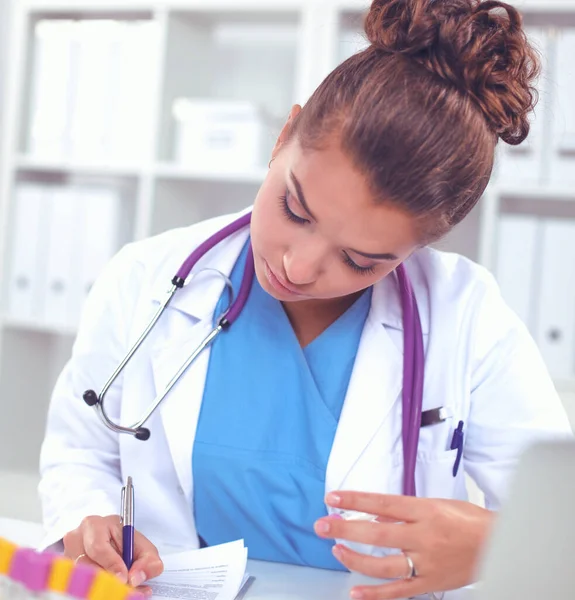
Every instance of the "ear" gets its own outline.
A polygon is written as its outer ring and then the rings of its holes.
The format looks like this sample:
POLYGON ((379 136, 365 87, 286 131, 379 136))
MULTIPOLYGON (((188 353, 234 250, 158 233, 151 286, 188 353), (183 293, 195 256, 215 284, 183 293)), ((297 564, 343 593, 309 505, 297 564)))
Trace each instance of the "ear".
POLYGON ((292 123, 295 118, 301 110, 301 106, 297 104, 292 107, 292 108, 289 114, 288 119, 284 125, 273 149, 271 159, 275 159, 279 151, 288 138, 292 123))

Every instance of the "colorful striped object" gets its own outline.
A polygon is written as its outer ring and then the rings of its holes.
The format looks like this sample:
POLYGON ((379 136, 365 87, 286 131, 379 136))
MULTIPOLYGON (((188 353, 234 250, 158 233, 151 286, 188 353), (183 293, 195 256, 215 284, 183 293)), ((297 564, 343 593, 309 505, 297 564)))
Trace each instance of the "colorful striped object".
POLYGON ((28 548, 21 548, 7 540, 0 538, 0 600, 56 599, 97 600, 144 600, 145 596, 122 582, 114 575, 90 566, 77 564, 72 560, 56 554, 36 551, 28 548))

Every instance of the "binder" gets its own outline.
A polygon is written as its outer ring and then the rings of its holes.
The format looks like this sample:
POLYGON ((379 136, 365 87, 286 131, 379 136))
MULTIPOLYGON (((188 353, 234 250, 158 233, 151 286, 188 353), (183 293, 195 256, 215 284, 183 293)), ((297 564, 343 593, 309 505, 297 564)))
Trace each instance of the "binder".
POLYGON ((528 215, 502 215, 499 220, 495 272, 502 295, 506 302, 529 328, 533 335, 535 331, 535 322, 537 306, 537 272, 539 264, 539 255, 541 243, 542 225, 539 217, 528 215))
POLYGON ((573 58, 575 54, 575 28, 563 28, 557 34, 555 58, 556 70, 554 78, 554 88, 556 92, 556 102, 553 112, 554 117, 553 130, 553 144, 554 154, 551 163, 551 180, 556 184, 575 183, 575 64, 573 58))
MULTIPOLYGON (((110 87, 109 72, 114 60, 113 52, 114 46, 109 42, 114 21, 85 20, 75 23, 74 40, 76 52, 74 96, 70 127, 71 156, 77 161, 97 161, 106 158, 105 138, 109 111, 109 96, 117 92, 110 87)), ((127 78, 130 74, 124 74, 127 78)))
POLYGON ((79 320, 84 303, 94 283, 106 265, 118 250, 121 243, 121 204, 122 200, 119 190, 112 188, 92 186, 81 187, 78 193, 78 210, 76 246, 75 254, 78 259, 74 268, 75 274, 71 305, 71 319, 75 325, 79 320))
POLYGON ((11 258, 9 271, 7 312, 10 317, 23 320, 34 320, 40 318, 40 305, 39 298, 41 286, 42 260, 46 248, 48 207, 44 190, 40 184, 21 183, 15 188, 14 211, 14 217, 12 231, 11 258))
POLYGON ((105 139, 106 152, 109 160, 130 162, 145 160, 152 141, 153 114, 155 91, 149 87, 154 80, 153 75, 157 71, 159 30, 157 23, 150 21, 118 22, 110 35, 111 53, 113 58, 108 71, 108 85, 110 92, 107 102, 109 107, 105 139))
POLYGON ((41 20, 35 25, 30 117, 28 136, 28 150, 33 156, 53 160, 64 158, 68 155, 69 114, 71 109, 73 81, 72 67, 74 58, 72 42, 73 22, 65 20, 41 20))
POLYGON ((535 27, 526 27, 525 30, 531 43, 540 52, 542 61, 542 73, 536 85, 539 92, 539 102, 530 118, 531 126, 530 132, 526 140, 518 146, 512 146, 502 143, 498 145, 496 156, 496 167, 495 171, 499 180, 504 183, 519 184, 541 184, 545 176, 545 169, 544 138, 546 125, 545 121, 549 97, 548 74, 548 59, 550 46, 547 35, 544 29, 535 27))
POLYGON ((55 328, 62 327, 66 328, 71 324, 70 311, 72 297, 73 279, 73 266, 76 249, 76 234, 78 219, 77 190, 73 187, 55 186, 47 189, 48 201, 50 214, 47 221, 48 227, 48 241, 46 255, 46 267, 42 282, 40 298, 41 306, 41 319, 45 324, 55 328))
POLYGON ((557 380, 567 380, 575 377, 575 220, 559 219, 549 219, 544 222, 543 231, 542 264, 539 293, 537 332, 537 341, 552 376, 557 380))

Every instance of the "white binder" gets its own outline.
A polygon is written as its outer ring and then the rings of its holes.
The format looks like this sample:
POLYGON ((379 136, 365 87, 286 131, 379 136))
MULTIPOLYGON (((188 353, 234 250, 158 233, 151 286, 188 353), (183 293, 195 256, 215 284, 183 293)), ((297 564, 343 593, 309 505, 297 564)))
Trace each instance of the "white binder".
POLYGON ((575 41, 575 28, 566 28, 558 31, 556 43, 556 72, 554 78, 554 88, 556 92, 556 101, 553 112, 554 119, 553 126, 553 146, 554 152, 551 164, 551 180, 556 184, 575 183, 575 41))
POLYGON ((72 34, 74 26, 72 21, 52 20, 40 20, 35 27, 33 65, 31 92, 30 122, 28 140, 28 150, 33 156, 53 160, 65 158, 68 152, 69 138, 69 116, 72 101, 71 92, 73 85, 72 65, 73 60, 72 34))
POLYGON ((48 232, 48 242, 46 256, 46 267, 44 275, 41 295, 42 305, 42 320, 46 325, 56 328, 67 328, 71 323, 70 314, 72 291, 74 285, 73 272, 73 264, 76 251, 76 236, 78 216, 77 190, 73 187, 60 186, 47 189, 48 201, 50 209, 50 215, 47 222, 48 232))
POLYGON ((20 320, 34 320, 40 317, 40 304, 41 276, 43 269, 42 259, 45 254, 47 234, 46 226, 48 206, 43 188, 38 184, 20 183, 16 188, 16 195, 14 203, 14 218, 12 232, 11 256, 7 298, 8 302, 7 311, 10 317, 20 320))
POLYGON ((74 35, 77 52, 75 69, 76 73, 74 96, 70 126, 71 152, 73 159, 81 161, 98 161, 106 158, 105 140, 109 117, 110 97, 117 92, 110 87, 109 72, 115 58, 113 54, 114 47, 110 42, 110 31, 115 22, 96 20, 79 21, 75 26, 74 35))
POLYGON ((549 73, 548 66, 549 44, 546 32, 542 28, 526 27, 526 32, 531 43, 541 54, 543 70, 536 87, 539 92, 539 101, 533 114, 530 118, 531 128, 527 138, 521 145, 513 146, 500 142, 497 149, 496 174, 498 181, 509 184, 541 184, 545 176, 544 134, 546 126, 545 121, 550 91, 548 83, 549 73))
POLYGON ((121 207, 121 195, 117 189, 102 187, 86 187, 79 189, 78 196, 79 215, 77 221, 76 256, 77 260, 74 267, 75 274, 71 308, 71 320, 76 324, 79 319, 85 300, 93 284, 105 266, 118 250, 121 243, 120 237, 121 207))
POLYGON ((575 220, 557 219, 545 220, 544 227, 541 276, 539 288, 539 300, 537 331, 537 341, 552 375, 557 380, 565 380, 575 378, 575 220))
POLYGON ((158 23, 151 21, 137 21, 116 24, 110 35, 113 59, 108 72, 108 86, 111 93, 108 99, 107 123, 105 145, 108 159, 120 162, 132 162, 145 160, 152 140, 152 128, 155 116, 153 112, 156 91, 149 86, 155 81, 154 76, 157 69, 159 33, 158 23))
POLYGON ((503 297, 507 303, 534 334, 537 305, 537 293, 536 289, 542 226, 540 218, 529 215, 510 215, 502 215, 499 220, 495 274, 503 297))

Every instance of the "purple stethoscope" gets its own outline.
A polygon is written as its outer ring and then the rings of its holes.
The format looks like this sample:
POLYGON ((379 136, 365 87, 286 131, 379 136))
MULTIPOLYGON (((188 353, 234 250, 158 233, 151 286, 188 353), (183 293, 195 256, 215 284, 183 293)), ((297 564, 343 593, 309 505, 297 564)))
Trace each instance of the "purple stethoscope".
MULTIPOLYGON (((250 224, 252 213, 248 213, 217 232, 203 243, 185 260, 172 280, 172 286, 167 296, 153 317, 150 323, 104 386, 99 396, 94 390, 88 390, 83 395, 84 402, 95 408, 102 422, 114 432, 129 434, 140 440, 148 440, 151 431, 143 426, 191 364, 203 350, 210 346, 218 335, 229 328, 239 316, 247 300, 255 274, 252 248, 249 246, 242 282, 237 296, 234 301, 232 285, 227 276, 214 269, 203 269, 193 276, 205 270, 214 271, 224 278, 230 301, 224 313, 217 318, 216 325, 199 345, 153 402, 140 420, 127 428, 112 422, 104 410, 104 397, 110 388, 150 333, 178 290, 183 287, 192 270, 199 260, 215 246, 239 230, 250 224)), ((424 368, 424 355, 423 338, 418 308, 413 290, 403 265, 396 268, 402 304, 404 347, 402 404, 402 431, 404 466, 403 493, 415 497, 415 469, 422 415, 424 368)))

